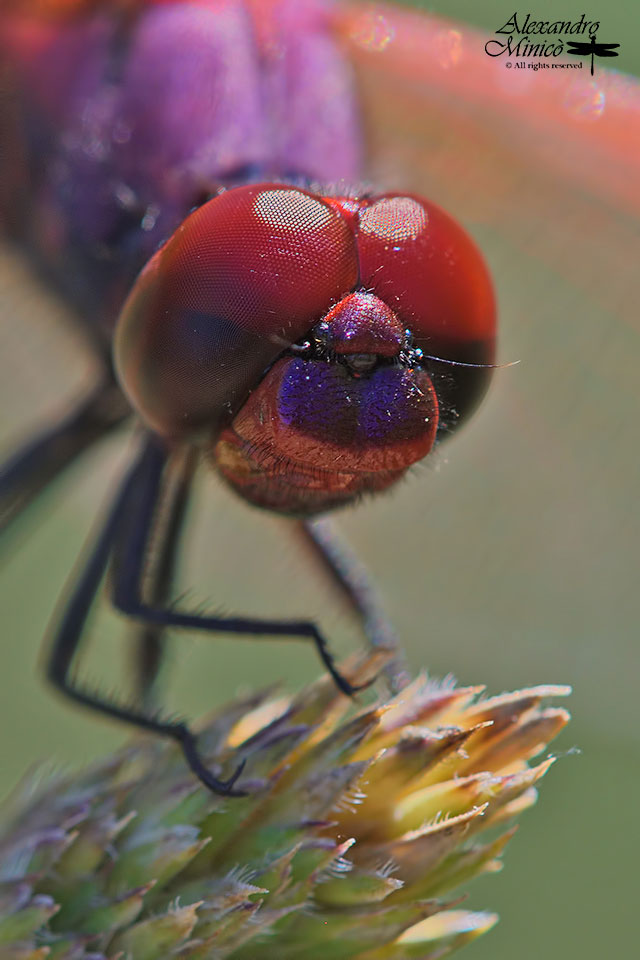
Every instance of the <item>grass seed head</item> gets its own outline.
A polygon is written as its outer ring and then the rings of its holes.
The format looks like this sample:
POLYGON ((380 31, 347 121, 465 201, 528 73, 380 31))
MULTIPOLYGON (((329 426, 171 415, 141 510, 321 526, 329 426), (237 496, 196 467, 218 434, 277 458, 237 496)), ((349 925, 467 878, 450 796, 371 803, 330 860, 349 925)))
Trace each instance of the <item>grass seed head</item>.
MULTIPOLYGON (((537 759, 569 719, 565 710, 543 704, 570 691, 564 687, 541 687, 486 699, 479 688, 463 688, 419 678, 394 699, 359 710, 324 677, 298 697, 273 699, 270 693, 231 703, 204 723, 198 740, 211 768, 224 777, 246 759, 242 782, 249 795, 231 799, 213 795, 193 779, 175 745, 139 739, 92 768, 69 776, 32 777, 21 784, 6 805, 0 841, 0 959, 5 960, 160 960, 167 957, 189 960, 391 960, 442 957, 492 927, 497 917, 460 908, 458 888, 480 874, 497 870, 516 817, 537 799, 537 785, 554 758, 537 759)), ((353 682, 362 683, 379 666, 379 654, 350 665, 353 682)))

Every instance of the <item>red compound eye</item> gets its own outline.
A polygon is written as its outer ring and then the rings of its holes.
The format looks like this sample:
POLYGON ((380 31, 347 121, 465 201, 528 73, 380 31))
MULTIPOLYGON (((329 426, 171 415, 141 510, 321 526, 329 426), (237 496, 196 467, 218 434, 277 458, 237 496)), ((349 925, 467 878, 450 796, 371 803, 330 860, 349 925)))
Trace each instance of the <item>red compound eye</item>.
POLYGON ((119 375, 130 400, 153 429, 166 434, 182 435, 204 425, 215 426, 223 412, 233 413, 275 357, 309 330, 357 281, 357 261, 354 236, 338 210, 304 190, 262 183, 229 190, 205 204, 186 219, 167 244, 151 260, 136 283, 121 316, 116 334, 115 355, 119 375))
MULTIPOLYGON (((413 343, 426 354, 464 364, 491 364, 494 358, 496 319, 495 300, 491 280, 483 258, 473 241, 457 223, 437 206, 421 198, 399 195, 375 197, 359 212, 358 243, 361 284, 389 305, 413 335, 413 343)), ((452 427, 473 409, 486 389, 490 371, 436 363, 434 369, 446 427, 452 427)))
POLYGON ((461 360, 457 354, 460 346, 483 345, 478 362, 486 362, 487 341, 493 343, 495 335, 495 304, 490 277, 478 249, 463 229, 437 206, 418 198, 393 195, 376 199, 360 212, 358 244, 362 285, 371 289, 395 311, 412 331, 415 343, 428 353, 461 360))

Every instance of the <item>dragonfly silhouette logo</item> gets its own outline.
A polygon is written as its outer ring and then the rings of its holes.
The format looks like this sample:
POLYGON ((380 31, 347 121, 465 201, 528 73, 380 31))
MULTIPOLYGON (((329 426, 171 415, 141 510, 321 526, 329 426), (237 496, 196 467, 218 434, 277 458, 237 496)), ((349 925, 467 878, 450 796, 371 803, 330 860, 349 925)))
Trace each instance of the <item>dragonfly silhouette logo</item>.
POLYGON ((590 70, 592 77, 594 74, 594 56, 603 57, 618 57, 617 49, 621 45, 617 43, 600 43, 592 36, 589 43, 572 41, 568 43, 567 53, 576 56, 590 56, 591 60, 590 70))
POLYGON ((537 19, 530 12, 525 15, 514 12, 512 16, 495 31, 495 37, 485 43, 485 52, 489 57, 504 58, 505 66, 510 69, 582 69, 583 60, 572 61, 563 59, 565 54, 580 58, 590 57, 591 76, 594 74, 594 57, 618 57, 619 43, 599 43, 596 36, 600 26, 600 21, 587 19, 584 13, 578 20, 547 20, 537 19))

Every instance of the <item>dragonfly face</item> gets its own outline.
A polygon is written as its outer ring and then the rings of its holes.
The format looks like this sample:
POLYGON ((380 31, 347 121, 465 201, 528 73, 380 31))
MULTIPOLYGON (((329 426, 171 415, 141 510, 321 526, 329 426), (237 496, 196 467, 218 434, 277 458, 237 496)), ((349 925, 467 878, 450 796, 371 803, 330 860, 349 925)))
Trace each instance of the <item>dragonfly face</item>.
POLYGON ((122 312, 115 339, 116 365, 127 396, 151 428, 172 439, 199 438, 224 477, 245 497, 260 506, 296 513, 312 513, 391 486, 413 462, 429 454, 439 428, 452 430, 475 405, 486 384, 488 369, 456 367, 455 363, 489 364, 493 358, 495 311, 491 282, 479 252, 461 228, 437 207, 419 198, 393 195, 322 196, 297 188, 260 184, 225 191, 192 214, 144 270, 122 312), (453 361, 453 377, 443 365, 441 359, 453 361))

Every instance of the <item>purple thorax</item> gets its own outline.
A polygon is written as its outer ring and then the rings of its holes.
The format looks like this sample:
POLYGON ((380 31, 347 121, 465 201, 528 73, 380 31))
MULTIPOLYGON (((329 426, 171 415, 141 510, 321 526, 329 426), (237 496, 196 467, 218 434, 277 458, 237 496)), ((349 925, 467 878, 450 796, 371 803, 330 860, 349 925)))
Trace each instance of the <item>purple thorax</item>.
POLYGON ((125 25, 102 14, 56 30, 45 59, 26 63, 17 56, 19 74, 33 102, 27 105, 39 124, 56 133, 49 138, 51 156, 41 182, 33 185, 32 221, 45 258, 83 311, 110 323, 136 273, 161 242, 172 233, 193 206, 221 185, 239 178, 286 179, 300 177, 327 183, 358 178, 359 169, 359 132, 350 73, 332 40, 326 0, 282 0, 271 7, 268 23, 255 24, 247 5, 236 0, 197 0, 144 8, 135 21, 125 25), (78 277, 86 278, 85 290, 77 288, 78 277))

